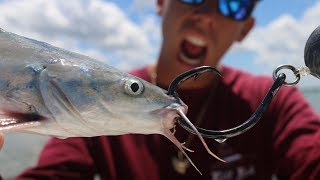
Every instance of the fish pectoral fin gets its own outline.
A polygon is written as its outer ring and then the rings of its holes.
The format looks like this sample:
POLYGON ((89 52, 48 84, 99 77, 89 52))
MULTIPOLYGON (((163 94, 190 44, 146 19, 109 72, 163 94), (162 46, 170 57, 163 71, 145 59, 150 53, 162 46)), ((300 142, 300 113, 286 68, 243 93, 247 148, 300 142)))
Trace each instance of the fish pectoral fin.
MULTIPOLYGON (((71 88, 76 88, 73 86, 66 86, 67 82, 62 80, 66 77, 72 77, 72 70, 69 66, 63 67, 65 66, 50 65, 41 73, 40 82, 40 89, 44 102, 46 106, 51 112, 55 116, 61 115, 65 116, 69 115, 78 118, 80 116, 73 104, 69 98, 70 95, 66 89, 71 88)), ((56 119, 59 120, 59 118, 56 119)))
POLYGON ((41 116, 35 113, 31 113, 11 112, 4 112, 6 113, 1 112, 0 117, 0 131, 16 131, 28 128, 33 127, 40 125, 40 121, 44 120, 44 117, 41 116))

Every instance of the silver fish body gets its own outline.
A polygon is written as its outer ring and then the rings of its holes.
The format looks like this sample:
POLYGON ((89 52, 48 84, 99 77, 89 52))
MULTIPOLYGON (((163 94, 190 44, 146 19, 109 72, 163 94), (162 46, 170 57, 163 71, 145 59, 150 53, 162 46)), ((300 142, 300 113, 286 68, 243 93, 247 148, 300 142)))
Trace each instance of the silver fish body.
POLYGON ((0 30, 0 130, 19 130, 60 137, 87 137, 105 135, 116 135, 134 133, 150 134, 152 133, 163 134, 164 123, 169 129, 174 128, 174 119, 179 116, 175 109, 180 108, 186 113, 187 107, 183 103, 177 102, 176 98, 167 95, 166 91, 141 79, 111 67, 92 58, 58 48, 45 43, 0 30))
POLYGON ((53 136, 61 138, 76 137, 87 137, 107 135, 136 134, 162 134, 177 146, 200 174, 199 171, 183 149, 191 151, 176 139, 171 129, 175 127, 176 119, 180 117, 184 119, 198 136, 209 154, 220 161, 224 161, 211 152, 201 135, 185 115, 187 111, 187 107, 179 98, 167 95, 166 91, 141 79, 111 67, 92 58, 58 48, 42 42, 26 38, 0 29, 0 131, 21 131, 53 136))

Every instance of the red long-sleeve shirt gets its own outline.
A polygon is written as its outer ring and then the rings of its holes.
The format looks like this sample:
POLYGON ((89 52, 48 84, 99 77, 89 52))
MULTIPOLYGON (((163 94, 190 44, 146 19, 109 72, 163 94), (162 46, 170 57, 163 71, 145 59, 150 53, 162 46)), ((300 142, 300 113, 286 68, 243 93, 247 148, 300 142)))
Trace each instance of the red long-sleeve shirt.
MULTIPOLYGON (((229 162, 227 163, 221 162, 212 157, 205 151, 198 138, 194 138, 188 146, 195 153, 188 153, 195 164, 204 175, 200 175, 191 165, 187 170, 185 175, 177 174, 172 165, 172 159, 177 156, 178 149, 167 139, 160 135, 131 135, 85 138, 51 139, 44 148, 39 158, 37 165, 21 174, 17 179, 30 178, 39 178, 48 177, 52 179, 89 179, 98 174, 103 179, 146 179, 150 180, 165 179, 271 179, 272 174, 292 179, 320 179, 320 119, 318 115, 303 97, 299 90, 293 87, 282 87, 261 119, 253 128, 243 134, 228 140, 220 144, 211 139, 205 139, 209 146, 217 155, 229 162)), ((205 119, 200 126, 209 129, 227 129, 242 123, 250 117, 261 102, 273 82, 271 78, 251 75, 247 73, 227 67, 222 68, 223 77, 216 88, 205 115, 205 119)), ((192 90, 179 92, 180 97, 189 107, 188 117, 192 120, 196 119, 204 101, 207 99, 208 90, 192 90)), ((146 68, 141 68, 131 73, 146 80, 150 80, 146 68)), ((182 129, 177 129, 176 135, 182 143, 191 134, 182 129)))

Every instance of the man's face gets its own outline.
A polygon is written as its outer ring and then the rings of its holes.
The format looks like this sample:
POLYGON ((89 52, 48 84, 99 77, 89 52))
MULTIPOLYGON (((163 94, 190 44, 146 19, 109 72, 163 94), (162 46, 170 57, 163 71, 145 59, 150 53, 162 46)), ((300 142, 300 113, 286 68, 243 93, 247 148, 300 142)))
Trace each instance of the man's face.
POLYGON ((254 24, 253 18, 250 18, 244 21, 236 21, 221 15, 217 10, 217 0, 207 0, 200 5, 195 6, 182 3, 177 0, 158 0, 159 15, 161 15, 163 19, 162 29, 163 35, 163 42, 160 57, 159 65, 167 68, 167 77, 173 79, 178 74, 195 67, 205 65, 216 67, 224 53, 227 51, 234 41, 241 41, 254 24))

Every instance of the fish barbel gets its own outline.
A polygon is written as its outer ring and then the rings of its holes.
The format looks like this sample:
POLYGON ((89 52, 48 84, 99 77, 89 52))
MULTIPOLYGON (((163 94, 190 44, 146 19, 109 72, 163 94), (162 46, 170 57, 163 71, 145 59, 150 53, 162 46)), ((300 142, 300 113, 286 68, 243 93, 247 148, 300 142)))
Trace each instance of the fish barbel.
MULTIPOLYGON (((137 134, 162 134, 169 139, 187 156, 183 149, 188 149, 175 138, 171 129, 175 128, 176 119, 187 114, 187 106, 180 99, 167 95, 166 91, 148 82, 124 72, 118 70, 92 58, 52 46, 46 43, 20 36, 0 29, 0 131, 21 131, 64 138, 71 137, 89 137, 106 135, 137 134)), ((191 160, 187 157, 192 164, 191 160)))

